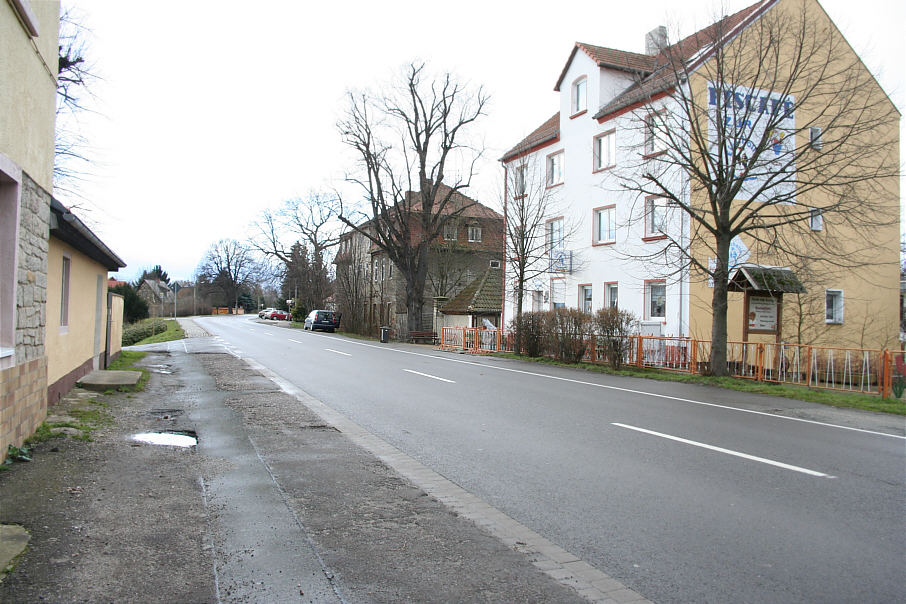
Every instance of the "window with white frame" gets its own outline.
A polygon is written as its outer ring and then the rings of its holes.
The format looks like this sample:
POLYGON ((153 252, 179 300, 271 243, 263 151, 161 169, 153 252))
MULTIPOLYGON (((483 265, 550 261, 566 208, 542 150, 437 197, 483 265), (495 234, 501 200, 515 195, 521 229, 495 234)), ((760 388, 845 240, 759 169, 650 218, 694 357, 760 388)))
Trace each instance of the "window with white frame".
POLYGON ((826 292, 826 323, 831 324, 842 324, 844 315, 844 307, 843 290, 834 290, 828 289, 826 292))
POLYGON ((651 197, 645 200, 645 237, 654 237, 663 236, 663 230, 665 225, 666 211, 666 199, 658 197, 651 197))
POLYGON ((547 157, 546 179, 547 186, 552 186, 564 183, 563 165, 564 157, 564 152, 561 151, 556 153, 552 154, 547 157))
POLYGON ((13 366, 15 359, 16 294, 17 284, 16 253, 18 244, 17 235, 17 228, 19 220, 19 176, 13 165, 6 166, 7 162, 4 155, 0 154, 0 369, 13 366), (7 174, 3 169, 5 166, 12 174, 7 174))
POLYGON ((521 165, 514 168, 514 189, 513 193, 516 198, 526 194, 526 165, 521 165))
POLYGON ((376 258, 373 262, 373 280, 378 283, 380 275, 379 266, 379 262, 376 258))
POLYGON ((473 223, 468 226, 468 242, 482 242, 482 230, 481 226, 477 223, 473 223))
POLYGON ((595 210, 594 222, 595 226, 595 239, 594 243, 600 244, 605 243, 611 243, 615 241, 616 237, 615 210, 615 206, 608 206, 595 210))
POLYGON ((545 293, 541 290, 536 290, 532 292, 532 312, 539 312, 543 310, 543 295, 545 293))
POLYGON ((564 243, 564 218, 558 218, 547 221, 546 230, 546 237, 549 250, 558 250, 563 249, 564 243))
POLYGON ((616 142, 615 131, 611 131, 597 136, 593 139, 593 162, 594 170, 601 170, 615 165, 616 155, 616 142))
POLYGON ((593 307, 593 287, 590 285, 582 285, 580 288, 580 307, 583 312, 591 314, 593 307))
POLYGON ((618 308, 618 283, 609 283, 605 285, 605 306, 612 308, 618 308))
POLYGON ((64 327, 68 326, 69 310, 70 277, 71 269, 71 258, 65 255, 62 258, 62 262, 61 297, 61 305, 60 326, 64 327))
POLYGON ((645 315, 646 319, 664 319, 666 316, 666 282, 662 280, 656 281, 647 281, 645 284, 645 304, 646 302, 645 315))
POLYGON ((823 214, 821 210, 816 208, 810 209, 810 214, 809 218, 810 222, 810 229, 814 231, 819 231, 823 230, 823 214))
POLYGON ((444 225, 443 234, 444 240, 451 241, 456 241, 458 238, 458 230, 456 222, 453 220, 448 220, 444 225))
POLYGON ((576 114, 586 110, 587 106, 587 78, 583 76, 572 84, 571 104, 571 113, 576 114))
POLYGON ((644 155, 651 155, 667 150, 663 134, 661 132, 662 125, 661 121, 663 118, 657 113, 652 113, 644 118, 644 155))

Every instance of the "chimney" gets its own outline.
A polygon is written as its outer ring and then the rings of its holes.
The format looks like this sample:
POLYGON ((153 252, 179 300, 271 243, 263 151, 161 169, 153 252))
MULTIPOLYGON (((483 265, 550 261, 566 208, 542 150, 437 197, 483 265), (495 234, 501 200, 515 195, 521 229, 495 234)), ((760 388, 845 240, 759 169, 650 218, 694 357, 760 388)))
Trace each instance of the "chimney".
POLYGON ((665 26, 659 26, 646 34, 645 41, 646 54, 651 55, 657 55, 668 45, 667 38, 667 30, 665 26))

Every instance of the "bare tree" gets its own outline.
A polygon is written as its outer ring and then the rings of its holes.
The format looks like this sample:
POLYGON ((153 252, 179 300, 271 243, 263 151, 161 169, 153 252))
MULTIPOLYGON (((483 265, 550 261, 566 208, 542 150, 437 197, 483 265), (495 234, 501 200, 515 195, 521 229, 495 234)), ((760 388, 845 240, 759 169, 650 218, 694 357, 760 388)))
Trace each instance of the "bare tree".
POLYGON ((731 241, 742 235, 776 263, 808 262, 849 269, 878 261, 873 237, 898 219, 896 184, 898 172, 896 134, 899 115, 892 104, 826 16, 815 14, 814 3, 760 5, 722 19, 694 36, 662 49, 657 69, 636 84, 635 100, 644 106, 636 112, 641 160, 620 172, 625 187, 639 196, 634 219, 655 221, 652 213, 679 214, 681 229, 663 228, 664 244, 634 258, 663 263, 664 270, 713 280, 711 368, 715 374, 726 374, 728 286, 731 241), (812 228, 816 216, 829 228, 819 231, 812 228), (651 199, 663 200, 665 206, 652 208, 651 199))
POLYGON ((566 249, 581 227, 581 223, 571 217, 558 194, 558 189, 549 187, 547 168, 542 156, 517 149, 513 154, 516 158, 506 166, 503 204, 506 217, 506 237, 505 241, 508 277, 513 286, 514 303, 516 307, 515 325, 515 350, 521 350, 523 305, 528 284, 541 277, 562 272, 568 272, 579 268, 579 258, 566 249))
POLYGON ((304 198, 296 198, 285 201, 279 211, 265 211, 261 220, 254 223, 255 233, 250 240, 250 244, 261 253, 280 262, 283 267, 285 277, 291 279, 296 286, 304 283, 303 297, 307 308, 322 308, 330 292, 330 265, 329 252, 340 240, 340 224, 336 216, 337 206, 334 196, 319 192, 311 192, 304 198), (298 246, 304 246, 304 252, 298 246), (304 262, 299 261, 304 255, 304 262))
POLYGON ((235 240, 229 239, 221 239, 210 247, 198 269, 197 274, 198 278, 220 289, 234 307, 238 307, 239 296, 243 289, 250 288, 254 283, 260 271, 260 266, 249 247, 235 240))
POLYGON ((74 193, 74 182, 84 177, 90 160, 88 156, 88 143, 80 131, 79 116, 90 111, 86 100, 93 97, 91 85, 98 80, 95 66, 89 59, 88 39, 90 34, 71 9, 65 9, 60 16, 57 88, 57 114, 55 138, 54 187, 59 191, 74 193))
POLYGON ((356 333, 367 334, 370 327, 368 320, 367 310, 369 287, 367 268, 370 256, 368 248, 367 240, 353 233, 345 238, 335 259, 336 269, 336 286, 338 309, 342 313, 344 329, 356 333))
POLYGON ((367 210, 361 220, 351 208, 341 205, 339 219, 367 237, 387 254, 406 281, 407 326, 410 331, 420 329, 428 264, 429 245, 438 237, 447 221, 456 218, 475 202, 461 194, 469 185, 481 151, 470 145, 467 137, 470 126, 483 115, 488 98, 481 88, 474 92, 458 82, 448 73, 434 79, 426 78, 424 64, 409 64, 402 80, 388 94, 350 93, 345 117, 337 124, 343 140, 357 155, 359 170, 346 179, 363 190, 367 210))
POLYGON ((430 251, 430 256, 432 260, 431 267, 427 275, 427 283, 434 296, 449 297, 466 285, 472 275, 469 263, 463 261, 464 248, 457 241, 443 241, 432 244, 430 251))

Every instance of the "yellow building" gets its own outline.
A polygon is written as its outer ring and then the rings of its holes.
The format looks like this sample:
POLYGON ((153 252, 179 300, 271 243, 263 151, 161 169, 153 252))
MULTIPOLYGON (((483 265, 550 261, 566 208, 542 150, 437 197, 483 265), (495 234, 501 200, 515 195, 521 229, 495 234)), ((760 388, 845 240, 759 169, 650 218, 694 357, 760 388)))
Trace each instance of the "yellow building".
POLYGON ((47 408, 80 377, 104 364, 119 343, 108 344, 109 325, 122 321, 108 312, 107 272, 125 266, 77 217, 52 198, 57 84, 59 3, 51 1, 12 0, 0 3, 0 123, 0 458, 5 457, 8 445, 20 446, 47 416, 47 408))
POLYGON ((47 360, 44 343, 44 324, 47 287, 47 260, 51 194, 53 182, 54 141, 59 9, 59 2, 18 0, 0 3, 0 101, 0 457, 5 456, 8 444, 19 446, 46 417, 47 395, 47 360))

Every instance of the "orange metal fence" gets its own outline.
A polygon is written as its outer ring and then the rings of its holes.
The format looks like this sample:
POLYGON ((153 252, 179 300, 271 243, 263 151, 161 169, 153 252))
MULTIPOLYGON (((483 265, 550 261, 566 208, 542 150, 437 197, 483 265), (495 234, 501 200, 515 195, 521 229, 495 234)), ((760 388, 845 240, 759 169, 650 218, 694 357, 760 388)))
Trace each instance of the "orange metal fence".
MULTIPOLYGON (((906 360, 903 353, 886 350, 806 346, 781 343, 727 342, 727 367, 731 376, 760 381, 792 384, 824 389, 875 394, 888 398, 896 389, 898 396, 906 385, 906 360)), ((628 336, 616 342, 603 336, 589 335, 584 360, 593 363, 607 363, 611 354, 623 354, 622 364, 689 373, 710 373, 710 341, 674 337, 628 336)), ((514 352, 513 333, 477 328, 443 327, 438 347, 442 349, 475 353, 514 352)))

